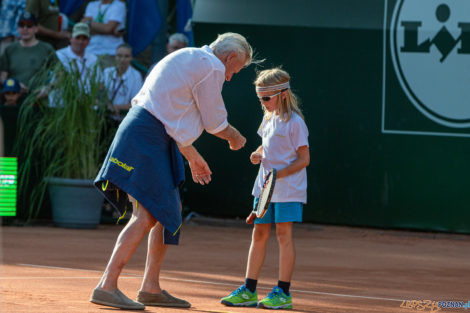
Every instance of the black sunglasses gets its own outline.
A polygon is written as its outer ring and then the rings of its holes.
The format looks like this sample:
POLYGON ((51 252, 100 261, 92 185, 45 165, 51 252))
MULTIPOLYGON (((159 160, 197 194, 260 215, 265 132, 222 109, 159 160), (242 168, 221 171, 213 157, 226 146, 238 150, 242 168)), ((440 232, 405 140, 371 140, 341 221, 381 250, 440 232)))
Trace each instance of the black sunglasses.
POLYGON ((19 28, 25 28, 23 27, 29 28, 33 28, 35 26, 34 23, 28 22, 19 22, 18 25, 19 28))
POLYGON ((269 101, 276 96, 277 96, 283 92, 287 90, 288 89, 284 89, 279 92, 275 94, 269 96, 265 96, 259 97, 260 101, 264 101, 267 102, 269 101))

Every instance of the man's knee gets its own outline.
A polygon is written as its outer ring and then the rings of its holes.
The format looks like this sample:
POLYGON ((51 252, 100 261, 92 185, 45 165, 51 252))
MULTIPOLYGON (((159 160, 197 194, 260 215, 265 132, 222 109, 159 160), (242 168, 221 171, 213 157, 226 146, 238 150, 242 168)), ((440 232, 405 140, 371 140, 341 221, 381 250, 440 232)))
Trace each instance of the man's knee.
POLYGON ((138 208, 134 208, 133 217, 134 218, 136 223, 137 223, 148 231, 155 226, 158 222, 156 218, 146 209, 143 207, 139 205, 139 207, 138 208))

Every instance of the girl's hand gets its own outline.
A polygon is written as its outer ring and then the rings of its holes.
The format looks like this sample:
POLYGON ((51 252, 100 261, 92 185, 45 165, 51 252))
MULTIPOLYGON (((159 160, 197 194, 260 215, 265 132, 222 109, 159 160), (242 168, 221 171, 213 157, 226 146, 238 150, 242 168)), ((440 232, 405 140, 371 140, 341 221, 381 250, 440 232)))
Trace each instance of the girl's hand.
POLYGON ((252 212, 246 219, 246 223, 248 224, 252 224, 254 221, 256 217, 256 214, 252 212))
POLYGON ((262 154, 257 151, 253 152, 250 156, 250 160, 252 163, 253 164, 259 164, 261 162, 262 158, 262 154))

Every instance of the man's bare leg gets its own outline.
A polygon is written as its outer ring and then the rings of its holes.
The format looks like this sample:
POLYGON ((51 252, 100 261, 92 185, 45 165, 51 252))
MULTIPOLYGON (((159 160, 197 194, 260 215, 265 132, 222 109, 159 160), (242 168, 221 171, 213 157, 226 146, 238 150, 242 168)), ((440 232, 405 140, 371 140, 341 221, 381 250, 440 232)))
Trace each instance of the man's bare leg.
POLYGON ((154 294, 158 294, 162 292, 159 282, 160 272, 164 257, 168 246, 163 243, 163 226, 158 222, 150 231, 148 241, 148 247, 146 263, 144 275, 140 291, 154 294))
POLYGON ((135 207, 135 201, 132 202, 134 207, 131 219, 129 221, 118 237, 112 254, 108 263, 105 271, 97 287, 101 287, 103 290, 110 291, 117 289, 117 282, 121 271, 135 251, 144 237, 155 224, 157 221, 146 209, 141 206, 137 209, 135 207))

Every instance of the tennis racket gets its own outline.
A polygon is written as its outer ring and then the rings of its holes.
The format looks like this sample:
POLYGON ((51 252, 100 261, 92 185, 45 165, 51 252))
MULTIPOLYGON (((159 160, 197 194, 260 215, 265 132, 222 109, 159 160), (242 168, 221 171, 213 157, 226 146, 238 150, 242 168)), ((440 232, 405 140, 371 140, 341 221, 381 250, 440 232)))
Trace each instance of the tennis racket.
POLYGON ((261 191, 256 208, 255 208, 247 218, 245 223, 249 224, 253 223, 255 217, 262 218, 266 213, 268 209, 271 199, 273 191, 275 186, 276 176, 277 172, 276 169, 272 169, 267 175, 264 181, 262 190, 261 191))

